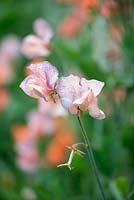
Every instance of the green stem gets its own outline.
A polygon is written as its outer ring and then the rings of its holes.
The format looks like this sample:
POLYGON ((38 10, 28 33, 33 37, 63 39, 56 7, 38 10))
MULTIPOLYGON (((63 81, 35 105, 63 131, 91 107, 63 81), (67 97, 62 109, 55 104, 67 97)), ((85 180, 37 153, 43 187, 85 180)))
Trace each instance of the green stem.
POLYGON ((90 142, 88 138, 85 130, 81 120, 79 116, 78 115, 78 119, 81 129, 82 129, 82 133, 84 140, 87 145, 86 150, 87 148, 87 152, 89 159, 90 163, 91 162, 93 170, 95 174, 98 185, 99 186, 102 197, 103 200, 106 200, 105 194, 102 186, 98 172, 98 171, 95 160, 92 149, 90 142))

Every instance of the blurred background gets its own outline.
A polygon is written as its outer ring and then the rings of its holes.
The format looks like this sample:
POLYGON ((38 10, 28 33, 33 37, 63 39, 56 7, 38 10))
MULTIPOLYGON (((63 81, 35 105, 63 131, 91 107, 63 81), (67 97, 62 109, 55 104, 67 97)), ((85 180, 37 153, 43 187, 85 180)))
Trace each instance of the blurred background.
POLYGON ((134 199, 133 191, 134 177, 134 80, 134 69, 133 65, 134 61, 134 0, 128 0, 33 0, 1 0, 0 3, 0 200, 48 200, 52 199, 57 200, 100 200, 101 196, 92 170, 88 163, 87 156, 81 157, 75 155, 72 164, 74 168, 71 172, 66 167, 62 168, 57 168, 58 164, 65 163, 68 159, 70 151, 66 147, 66 145, 71 145, 77 142, 83 142, 82 138, 80 128, 76 117, 67 113, 60 108, 53 105, 45 105, 45 103, 27 96, 19 87, 20 83, 29 73, 25 67, 32 62, 38 62, 43 60, 47 60, 57 67, 61 75, 67 76, 71 73, 79 75, 89 79, 96 79, 105 82, 105 86, 99 97, 99 105, 106 115, 106 119, 101 121, 91 118, 87 112, 83 116, 83 122, 91 142, 102 183, 108 200, 117 200, 134 199), (37 19, 44 20, 48 23, 48 32, 52 34, 48 41, 44 44, 36 27, 37 19), (36 51, 33 53, 30 47, 36 48, 39 44, 27 43, 27 37, 32 34, 41 44, 42 51, 36 51), (48 48, 46 53, 44 48, 48 48))

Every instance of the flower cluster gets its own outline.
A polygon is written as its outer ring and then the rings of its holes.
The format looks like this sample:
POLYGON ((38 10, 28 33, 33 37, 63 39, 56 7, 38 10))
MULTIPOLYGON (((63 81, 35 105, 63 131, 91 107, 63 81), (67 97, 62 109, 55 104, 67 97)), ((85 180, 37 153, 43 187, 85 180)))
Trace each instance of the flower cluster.
POLYGON ((17 155, 16 164, 23 170, 29 173, 34 172, 38 170, 40 166, 47 166, 51 167, 59 164, 64 161, 67 151, 65 147, 67 145, 72 145, 75 140, 74 133, 66 125, 66 119, 67 113, 61 105, 60 103, 55 104, 51 101, 47 102, 39 98, 38 104, 38 108, 28 113, 27 118, 27 124, 17 124, 12 127, 13 138, 15 142, 15 148, 17 155), (39 140, 46 139, 51 136, 52 141, 50 141, 46 150, 40 153, 38 146, 39 140))
POLYGON ((53 101, 54 103, 61 102, 62 106, 71 113, 74 114, 78 114, 78 116, 80 112, 84 112, 88 110, 90 115, 95 118, 99 119, 103 119, 106 117, 105 116, 104 112, 99 109, 97 101, 97 97, 101 91, 104 85, 104 83, 100 81, 94 80, 86 80, 85 78, 81 78, 77 76, 71 75, 64 77, 58 78, 58 70, 52 65, 47 61, 43 61, 45 62, 40 62, 35 64, 31 64, 28 68, 32 73, 32 74, 25 78, 23 82, 22 82, 20 86, 26 94, 35 98, 41 98, 45 100, 46 102, 53 101))

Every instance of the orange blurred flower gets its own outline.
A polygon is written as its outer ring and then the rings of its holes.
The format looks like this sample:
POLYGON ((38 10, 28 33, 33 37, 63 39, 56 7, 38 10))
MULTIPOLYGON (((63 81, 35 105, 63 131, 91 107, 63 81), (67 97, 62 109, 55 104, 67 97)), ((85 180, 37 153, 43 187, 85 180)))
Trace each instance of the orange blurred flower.
POLYGON ((112 92, 112 96, 114 100, 118 103, 120 103, 124 101, 127 93, 127 91, 125 87, 119 87, 115 88, 112 92))
POLYGON ((100 11, 101 15, 107 18, 109 18, 113 16, 117 11, 117 6, 118 8, 116 1, 114 0, 108 0, 104 2, 103 2, 100 7, 100 11))
POLYGON ((80 32, 84 23, 87 21, 87 13, 85 9, 78 8, 73 10, 72 11, 62 22, 59 26, 58 29, 59 34, 63 36, 71 37, 74 36, 80 32))
POLYGON ((9 93, 7 89, 1 88, 0 91, 0 112, 2 112, 6 107, 9 101, 9 93))
POLYGON ((84 8, 93 8, 97 6, 99 2, 99 0, 83 0, 82 3, 84 8))
POLYGON ((5 65, 0 63, 0 85, 4 85, 12 80, 12 74, 13 76, 11 66, 9 68, 9 66, 5 64, 5 65))
POLYGON ((45 159, 44 161, 45 165, 50 166, 56 166, 61 163, 65 161, 67 152, 66 146, 68 145, 72 145, 74 143, 75 139, 74 133, 70 130, 65 127, 64 128, 58 131, 57 132, 55 137, 51 143, 50 144, 45 155, 45 159))
POLYGON ((58 0, 58 2, 63 3, 69 3, 74 4, 81 7, 88 8, 92 8, 98 5, 99 1, 100 0, 58 0))
POLYGON ((13 139, 17 142, 27 142, 25 141, 29 140, 29 130, 27 125, 21 124, 15 124, 17 125, 13 125, 12 129, 12 133, 13 139))
POLYGON ((120 25, 114 23, 110 23, 109 26, 110 31, 114 39, 118 40, 116 41, 121 41, 121 36, 122 38, 121 31, 122 31, 120 25))

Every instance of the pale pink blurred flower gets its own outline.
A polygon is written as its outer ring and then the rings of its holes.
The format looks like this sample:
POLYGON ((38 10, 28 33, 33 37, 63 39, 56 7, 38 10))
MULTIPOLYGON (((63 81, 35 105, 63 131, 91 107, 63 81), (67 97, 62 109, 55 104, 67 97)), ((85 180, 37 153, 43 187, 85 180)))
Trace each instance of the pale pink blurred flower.
POLYGON ((18 154, 18 155, 23 156, 27 155, 25 156, 29 157, 30 155, 30 158, 32 154, 33 157, 37 157, 37 152, 35 143, 31 140, 32 141, 24 141, 26 142, 22 141, 16 141, 15 145, 15 149, 18 154))
POLYGON ((44 43, 41 38, 38 37, 34 35, 28 35, 28 36, 24 38, 22 45, 22 50, 23 54, 30 58, 35 58, 39 56, 45 56, 49 54, 49 50, 47 45, 45 44, 44 43))
POLYGON ((35 58, 41 56, 48 56, 50 52, 50 41, 53 36, 53 32, 49 24, 44 20, 39 18, 34 22, 33 27, 36 34, 37 35, 29 35, 25 37, 22 43, 22 53, 29 58, 35 58))
POLYGON ((101 91, 104 85, 104 83, 100 81, 94 80, 87 80, 83 78, 79 78, 78 76, 71 75, 67 77, 63 77, 59 79, 57 88, 57 92, 60 98, 62 104, 64 108, 68 110, 73 114, 79 114, 79 110, 83 112, 88 110, 90 115, 95 118, 100 119, 104 119, 105 117, 105 115, 103 111, 102 111, 98 108, 97 97, 98 95, 101 91))
MULTIPOLYGON (((30 132, 29 134, 34 138, 37 139, 46 134, 50 134, 52 133, 54 128, 53 127, 53 122, 52 117, 46 114, 42 113, 37 110, 33 111, 28 114, 28 125, 30 132)), ((48 104, 50 103, 45 103, 48 104)))
POLYGON ((40 18, 36 19, 36 20, 33 25, 34 30, 37 35, 42 39, 43 39, 43 41, 47 44, 49 44, 50 41, 53 36, 53 34, 54 34, 52 29, 50 25, 44 20, 40 18))
POLYGON ((51 117, 51 118, 56 117, 65 117, 67 115, 67 111, 64 109, 59 100, 59 98, 56 99, 56 103, 52 102, 54 101, 48 101, 50 102, 43 101, 45 100, 41 98, 40 100, 39 98, 39 103, 38 108, 39 112, 51 117))
POLYGON ((18 141, 15 144, 15 149, 17 153, 17 164, 22 170, 30 172, 35 171, 38 167, 39 156, 36 148, 35 144, 30 141, 26 142, 22 142, 18 141))
POLYGON ((11 62, 12 63, 15 61, 19 54, 19 43, 18 39, 14 36, 8 36, 2 39, 4 40, 1 41, 0 50, 0 62, 4 63, 2 64, 7 64, 8 62, 9 66, 11 62))
POLYGON ((19 43, 18 39, 14 36, 8 36, 4 38, 3 38, 0 45, 0 85, 3 85, 8 83, 12 80, 13 76, 13 64, 18 57, 19 53, 19 43))
POLYGON ((39 156, 38 152, 36 148, 36 142, 35 138, 31 136, 29 127, 25 125, 19 124, 12 126, 12 134, 15 141, 14 146, 15 150, 17 154, 17 158, 16 162, 19 167, 23 170, 29 172, 33 172, 38 169, 39 163, 39 156))
POLYGON ((26 186, 27 187, 22 188, 21 195, 23 200, 37 200, 37 196, 34 190, 26 186))
POLYGON ((53 101, 46 102, 42 97, 40 100, 39 98, 39 104, 37 110, 35 110, 29 113, 28 116, 27 120, 29 129, 30 130, 29 135, 30 133, 31 137, 37 139, 42 136, 48 134, 52 134, 54 131, 54 119, 57 117, 65 117, 67 114, 67 112, 63 107, 59 101, 58 100, 55 104, 53 101))
POLYGON ((34 155, 28 155, 28 157, 26 152, 25 155, 26 156, 18 156, 17 160, 16 161, 17 165, 23 170, 27 172, 33 172, 37 171, 38 167, 39 162, 38 164, 38 158, 33 156, 34 155))
POLYGON ((34 98, 43 98, 47 101, 51 98, 54 102, 56 98, 56 89, 58 77, 58 71, 53 65, 46 61, 43 62, 38 63, 34 64, 31 64, 28 68, 32 73, 32 74, 25 78, 20 85, 20 86, 25 93, 30 96, 34 98))

